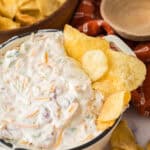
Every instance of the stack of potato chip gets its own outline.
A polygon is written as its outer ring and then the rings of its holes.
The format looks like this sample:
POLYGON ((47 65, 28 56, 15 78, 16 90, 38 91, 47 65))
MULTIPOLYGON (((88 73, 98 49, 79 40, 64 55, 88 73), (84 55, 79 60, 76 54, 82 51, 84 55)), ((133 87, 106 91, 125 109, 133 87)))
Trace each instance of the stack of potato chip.
POLYGON ((93 88, 103 94, 104 98, 104 103, 102 108, 99 113, 99 115, 96 121, 97 126, 98 130, 104 130, 109 127, 113 125, 115 121, 128 106, 131 96, 130 92, 135 89, 142 84, 145 78, 146 72, 146 68, 143 62, 133 56, 130 56, 121 52, 110 50, 109 42, 99 37, 90 37, 82 33, 68 25, 66 25, 64 31, 64 42, 68 55, 74 58, 80 62, 83 69, 90 77, 92 82, 93 88))
POLYGON ((17 28, 23 26, 29 25, 34 23, 53 13, 55 11, 66 1, 64 0, 0 0, 0 30, 5 30, 17 28))

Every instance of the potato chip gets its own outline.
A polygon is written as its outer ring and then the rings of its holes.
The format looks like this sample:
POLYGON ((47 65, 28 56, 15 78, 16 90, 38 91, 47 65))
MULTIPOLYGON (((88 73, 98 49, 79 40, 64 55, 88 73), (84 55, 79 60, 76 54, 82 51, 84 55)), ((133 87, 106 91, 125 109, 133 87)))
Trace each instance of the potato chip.
POLYGON ((115 120, 111 121, 103 122, 98 119, 97 120, 96 122, 97 130, 103 131, 112 126, 115 122, 115 120))
POLYGON ((30 10, 35 11, 33 10, 39 11, 39 8, 36 2, 36 0, 29 0, 31 1, 27 0, 29 1, 25 0, 27 1, 21 1, 19 2, 23 2, 18 4, 19 6, 19 10, 24 11, 30 10))
POLYGON ((79 32, 79 31, 75 29, 68 25, 65 25, 64 32, 64 44, 67 52, 69 56, 70 56, 78 60, 80 60, 84 53, 89 50, 102 50, 106 54, 109 49, 109 43, 105 40, 99 37, 95 38, 96 37, 91 37, 79 32))
POLYGON ((15 22, 10 19, 0 16, 0 30, 14 29, 20 27, 20 24, 15 22))
POLYGON ((146 68, 143 62, 142 62, 138 59, 135 57, 124 54, 120 52, 113 51, 109 51, 109 59, 108 57, 109 65, 109 70, 104 77, 101 78, 98 82, 94 83, 93 84, 93 88, 97 90, 98 90, 104 94, 104 96, 107 96, 115 92, 122 91, 131 91, 135 89, 141 85, 145 78, 146 72, 146 68))
POLYGON ((128 128, 127 123, 126 121, 121 121, 119 125, 116 128, 112 134, 111 141, 111 147, 113 150, 117 149, 116 150, 118 149, 123 150, 142 150, 142 148, 138 145, 137 144, 134 136, 131 130, 128 128))
POLYGON ((29 25, 34 23, 38 20, 36 18, 27 14, 24 14, 18 11, 16 14, 16 18, 15 16, 16 21, 22 23, 20 24, 24 26, 25 25, 29 25))
POLYGON ((18 0, 1 0, 0 3, 0 14, 5 17, 13 19, 11 18, 15 18, 14 17, 17 11, 17 3, 16 5, 17 1, 18 0))
POLYGON ((106 72, 108 69, 107 57, 105 55, 103 51, 97 50, 92 50, 85 52, 82 57, 81 62, 83 68, 87 73, 92 80, 93 81, 95 81, 102 77, 106 72))
POLYGON ((17 4, 19 7, 28 3, 33 0, 17 0, 17 4))
POLYGON ((61 5, 62 4, 58 1, 54 0, 36 0, 38 6, 42 15, 44 16, 48 16, 58 9, 61 5))
POLYGON ((112 94, 116 92, 119 92, 120 91, 115 85, 112 78, 110 79, 106 79, 102 81, 94 82, 92 86, 93 88, 94 89, 102 93, 102 94, 105 98, 112 94))
POLYGON ((20 4, 19 9, 20 13, 28 15, 33 17, 37 19, 35 20, 40 20, 44 18, 44 16, 42 16, 41 12, 40 14, 40 10, 37 4, 36 0, 30 0, 28 3, 28 0, 25 4, 25 2, 20 4))
POLYGON ((129 103, 131 99, 131 93, 130 92, 126 92, 124 95, 124 107, 128 107, 129 103))
POLYGON ((66 0, 58 0, 59 3, 63 4, 66 0))
POLYGON ((130 94, 131 93, 127 92, 122 91, 122 92, 115 93, 109 96, 105 101, 101 109, 100 113, 98 117, 98 121, 99 120, 104 122, 114 120, 118 118, 124 110, 127 102, 130 100, 130 94))
POLYGON ((107 79, 109 79, 113 78, 116 86, 121 90, 124 90, 131 91, 135 89, 139 86, 141 85, 145 78, 146 72, 146 68, 143 62, 136 58, 137 57, 127 55, 121 52, 117 52, 112 50, 109 54, 109 62, 110 70, 106 76, 107 79))

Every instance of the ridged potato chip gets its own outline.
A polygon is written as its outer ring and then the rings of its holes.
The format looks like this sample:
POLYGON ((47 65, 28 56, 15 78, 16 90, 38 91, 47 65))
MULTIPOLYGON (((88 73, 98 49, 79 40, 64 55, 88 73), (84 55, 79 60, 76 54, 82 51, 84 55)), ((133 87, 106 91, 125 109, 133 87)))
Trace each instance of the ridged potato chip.
POLYGON ((23 11, 32 10, 32 11, 35 10, 39 10, 38 6, 36 2, 36 0, 22 0, 18 2, 19 10, 23 11))
POLYGON ((17 1, 18 0, 0 0, 0 15, 4 17, 11 18, 12 19, 15 15, 17 11, 17 3, 16 5, 17 1))
POLYGON ((86 52, 85 52, 82 57, 81 62, 83 68, 87 73, 93 82, 94 81, 95 81, 102 77, 106 72, 108 69, 108 65, 107 58, 104 53, 103 51, 97 50, 91 50, 86 52))
POLYGON ((44 16, 48 16, 58 9, 64 2, 64 0, 60 1, 61 0, 57 1, 59 0, 55 1, 57 0, 38 0, 36 1, 42 15, 44 16))
POLYGON ((124 90, 131 91, 136 89, 137 87, 141 85, 145 78, 146 72, 146 68, 143 62, 136 58, 137 57, 127 55, 121 52, 117 52, 112 50, 109 54, 109 62, 110 70, 106 76, 107 79, 112 78, 113 78, 116 86, 118 86, 119 89, 124 90))
POLYGON ((41 14, 40 9, 38 4, 39 0, 38 1, 36 0, 20 0, 22 1, 18 1, 18 10, 15 17, 16 20, 21 23, 22 26, 29 25, 34 23, 44 18, 45 17, 41 14))
POLYGON ((112 134, 111 139, 111 146, 112 150, 118 150, 116 149, 121 150, 144 150, 138 145, 137 144, 135 138, 131 130, 129 129, 126 121, 121 121, 112 134))
POLYGON ((108 57, 109 63, 109 70, 104 77, 103 77, 97 82, 93 83, 93 88, 97 90, 98 90, 104 94, 104 96, 108 96, 113 93, 115 92, 122 91, 130 91, 134 90, 141 85, 145 78, 146 72, 146 68, 143 62, 136 58, 137 57, 127 55, 123 53, 114 51, 112 50, 113 51, 109 51, 109 59, 108 57))
POLYGON ((106 54, 109 49, 109 43, 105 40, 99 37, 95 38, 96 37, 91 37, 79 32, 77 29, 75 29, 72 27, 68 25, 65 25, 64 32, 64 44, 65 48, 67 51, 68 55, 78 60, 81 60, 81 58, 86 51, 91 50, 102 50, 106 54))
POLYGON ((20 27, 20 24, 15 22, 8 18, 2 17, 0 15, 0 30, 14 29, 20 27))
POLYGON ((115 120, 111 121, 103 122, 100 120, 98 119, 96 120, 97 130, 103 131, 112 126, 115 122, 115 120))
POLYGON ((16 13, 16 18, 15 16, 16 20, 16 21, 20 22, 22 26, 23 25, 24 26, 25 25, 29 25, 34 23, 38 20, 36 18, 27 14, 24 14, 19 11, 16 13))
POLYGON ((119 90, 115 85, 112 78, 110 79, 108 79, 101 81, 94 82, 92 86, 93 88, 94 89, 102 93, 102 94, 105 98, 112 94, 116 92, 119 92, 119 90))
POLYGON ((110 121, 117 119, 123 112, 127 105, 127 104, 129 101, 131 97, 130 92, 126 92, 122 91, 122 92, 115 93, 109 96, 105 101, 101 109, 100 113, 98 117, 98 121, 99 120, 103 122, 110 121))
POLYGON ((98 81, 93 84, 93 89, 97 90, 103 94, 105 101, 99 114, 96 122, 98 130, 104 130, 112 125, 116 119, 120 116, 128 105, 131 97, 130 92, 135 89, 142 84, 145 78, 146 72, 146 68, 143 62, 133 56, 128 55, 121 52, 115 51, 109 49, 109 43, 103 39, 97 38, 93 38, 86 35, 67 25, 66 24, 64 31, 64 44, 67 51, 68 55, 80 61, 83 68, 89 75, 92 81, 98 81), (102 65, 104 67, 101 71, 100 69, 102 65), (106 57, 104 60, 104 56, 106 57), (107 68, 106 66, 107 63, 107 68))

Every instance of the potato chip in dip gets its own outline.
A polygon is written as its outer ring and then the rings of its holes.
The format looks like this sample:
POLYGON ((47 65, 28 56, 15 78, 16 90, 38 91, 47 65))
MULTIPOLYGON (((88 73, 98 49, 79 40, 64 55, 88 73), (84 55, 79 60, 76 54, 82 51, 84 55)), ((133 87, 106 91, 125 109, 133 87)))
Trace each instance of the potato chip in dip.
POLYGON ((102 131, 97 130, 95 121, 103 102, 103 98, 99 91, 93 90, 91 81, 87 74, 81 68, 80 64, 72 58, 67 55, 64 49, 63 38, 62 32, 48 32, 46 33, 38 33, 27 37, 21 44, 7 48, 7 51, 0 56, 0 130, 0 139, 8 140, 14 143, 18 146, 36 149, 46 149, 57 150, 68 149, 82 144, 92 139, 102 132, 102 131))

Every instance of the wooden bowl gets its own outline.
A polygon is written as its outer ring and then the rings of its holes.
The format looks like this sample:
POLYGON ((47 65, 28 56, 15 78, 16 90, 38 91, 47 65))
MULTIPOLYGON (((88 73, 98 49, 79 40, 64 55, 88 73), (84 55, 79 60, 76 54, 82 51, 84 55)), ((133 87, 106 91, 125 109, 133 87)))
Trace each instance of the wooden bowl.
POLYGON ((103 17, 106 22, 110 24, 115 31, 121 36, 127 39, 133 40, 136 41, 143 41, 150 40, 150 0, 102 0, 101 6, 100 8, 102 17, 103 17))
POLYGON ((31 25, 19 28, 10 30, 0 31, 0 43, 4 42, 5 41, 11 37, 13 36, 27 32, 35 31, 41 29, 47 29, 51 28, 56 29, 62 29, 64 25, 65 24, 69 22, 71 18, 73 13, 76 8, 79 1, 80 0, 66 0, 66 1, 61 7, 48 17, 31 25))

